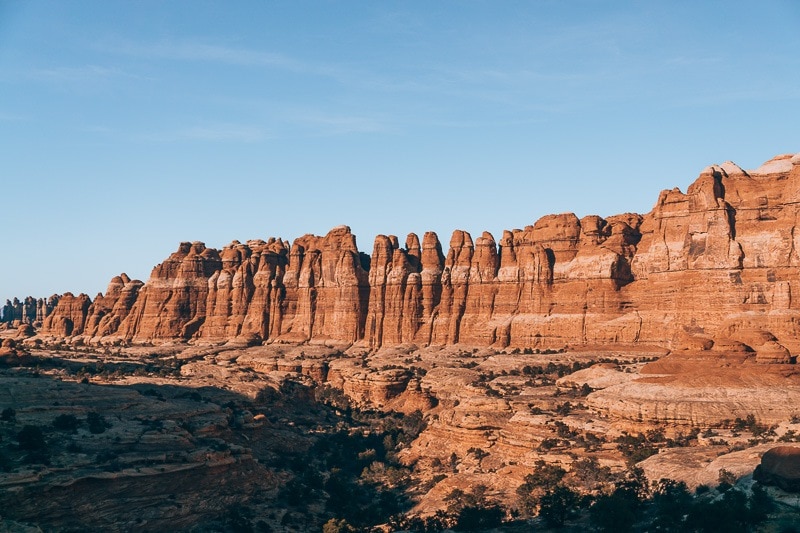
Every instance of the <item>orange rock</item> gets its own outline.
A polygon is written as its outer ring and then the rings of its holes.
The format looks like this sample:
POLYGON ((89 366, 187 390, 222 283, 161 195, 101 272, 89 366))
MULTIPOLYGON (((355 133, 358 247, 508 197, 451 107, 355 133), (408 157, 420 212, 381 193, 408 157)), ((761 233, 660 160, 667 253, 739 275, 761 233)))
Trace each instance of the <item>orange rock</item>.
POLYGON ((705 168, 684 193, 677 189, 662 192, 651 213, 577 217, 570 213, 545 216, 526 228, 504 231, 498 243, 489 232, 474 240, 466 231, 454 231, 446 257, 436 234, 408 235, 403 248, 395 236, 377 236, 371 258, 358 251, 355 237, 347 226, 334 227, 325 237, 306 235, 289 244, 280 240, 234 242, 217 252, 199 243, 182 243, 177 251, 154 269, 146 285, 120 276, 92 303, 88 297, 65 294, 51 312, 45 301, 6 303, 3 315, 43 318, 42 333, 59 336, 115 337, 133 341, 184 339, 227 340, 238 336, 252 340, 363 342, 371 348, 410 342, 420 345, 470 344, 475 346, 557 348, 567 345, 637 344, 714 351, 716 356, 753 349, 759 363, 790 363, 800 350, 800 277, 797 273, 800 266, 800 156, 782 154, 750 173, 729 162, 705 168), (757 330, 770 337, 756 342, 747 336, 757 330))
POLYGON ((81 334, 83 332, 91 302, 90 298, 86 294, 81 294, 77 297, 68 292, 60 296, 59 301, 52 313, 46 317, 41 329, 48 334, 60 337, 68 337, 81 334))

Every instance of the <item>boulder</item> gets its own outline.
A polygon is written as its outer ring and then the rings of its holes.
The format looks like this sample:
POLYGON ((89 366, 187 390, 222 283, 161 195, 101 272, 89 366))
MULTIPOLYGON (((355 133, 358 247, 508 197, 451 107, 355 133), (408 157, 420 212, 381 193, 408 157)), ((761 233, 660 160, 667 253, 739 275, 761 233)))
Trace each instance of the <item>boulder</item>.
POLYGON ((800 492, 800 447, 786 446, 779 446, 766 451, 762 457, 761 462, 756 468, 753 475, 755 480, 766 485, 774 485, 788 492, 800 492))

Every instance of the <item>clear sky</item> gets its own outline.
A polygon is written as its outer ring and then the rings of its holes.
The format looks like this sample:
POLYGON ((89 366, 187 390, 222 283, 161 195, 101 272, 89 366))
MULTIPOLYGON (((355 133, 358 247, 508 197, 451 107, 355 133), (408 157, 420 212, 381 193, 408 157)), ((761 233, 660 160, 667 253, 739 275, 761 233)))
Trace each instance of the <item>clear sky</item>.
POLYGON ((732 160, 748 170, 781 153, 800 152, 800 1, 427 1, 75 1, 0 0, 0 301, 16 296, 105 291, 109 279, 123 271, 142 280, 183 241, 200 240, 218 249, 234 239, 279 237, 291 240, 306 233, 325 234, 333 225, 348 224, 357 236, 360 250, 371 253, 374 235, 437 232, 446 247, 453 229, 493 233, 534 223, 545 214, 572 211, 579 215, 650 211, 660 190, 677 186, 684 190, 706 165, 732 160))

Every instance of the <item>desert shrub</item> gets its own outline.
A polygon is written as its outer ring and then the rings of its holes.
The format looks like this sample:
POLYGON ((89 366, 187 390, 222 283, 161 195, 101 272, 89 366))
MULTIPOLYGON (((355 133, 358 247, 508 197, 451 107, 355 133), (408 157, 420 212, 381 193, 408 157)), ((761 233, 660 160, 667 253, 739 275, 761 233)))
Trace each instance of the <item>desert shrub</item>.
POLYGON ((565 470, 559 466, 547 463, 539 459, 536 464, 533 473, 526 475, 523 482, 516 490, 520 509, 528 516, 534 515, 542 495, 546 493, 554 491, 559 485, 566 474, 565 470))
POLYGON ((197 402, 202 402, 203 399, 199 392, 195 391, 186 391, 176 397, 181 398, 185 398, 197 402))
POLYGON ((748 430, 755 436, 759 436, 769 431, 769 427, 764 424, 759 424, 756 419, 754 414, 749 414, 743 419, 738 417, 734 420, 733 429, 740 431, 744 430, 748 430))
POLYGON ((683 527, 683 519, 693 499, 685 483, 663 478, 657 483, 653 493, 652 504, 654 516, 652 524, 653 528, 658 531, 681 531, 683 527))
POLYGON ((31 425, 25 425, 16 437, 19 445, 19 449, 27 452, 24 461, 29 464, 50 464, 50 459, 47 442, 42 431, 39 427, 31 425))
POLYGON ((555 421, 556 432, 559 437, 566 439, 573 438, 576 436, 576 432, 571 429, 564 423, 560 421, 555 421))
POLYGON ((468 454, 471 454, 479 461, 489 455, 489 453, 480 448, 471 447, 467 451, 468 454))
MULTIPOLYGON (((627 434, 622 435, 616 439, 617 445, 617 449, 622 452, 631 466, 657 453, 659 449, 647 443, 651 442, 644 434, 640 433, 635 436, 627 434)), ((660 438, 661 433, 654 433, 653 438, 660 438)))
POLYGON ((545 438, 539 445, 539 450, 543 451, 547 451, 559 445, 560 443, 559 439, 553 438, 545 438))
POLYGON ((404 416, 403 415, 401 427, 402 438, 397 439, 402 443, 409 443, 418 437, 421 432, 427 427, 427 423, 421 411, 418 409, 404 416))
POLYGON ((704 484, 700 484, 702 485, 698 485, 695 489, 695 495, 698 496, 708 493, 711 490, 709 486, 704 484))
POLYGON ((87 415, 87 422, 90 432, 94 434, 99 434, 104 432, 111 427, 111 424, 107 422, 103 416, 96 412, 89 412, 87 415))
POLYGON ((752 495, 749 502, 750 520, 751 524, 759 524, 767 520, 768 516, 776 509, 776 505, 764 488, 756 483, 752 488, 752 495))
POLYGON ((567 416, 573 409, 573 405, 568 401, 556 407, 556 413, 561 416, 567 416))
POLYGON ((98 464, 102 465, 102 469, 109 472, 116 472, 122 470, 123 466, 119 458, 118 454, 110 450, 105 450, 98 453, 95 459, 98 464))
POLYGON ((249 508, 241 505, 234 505, 229 508, 223 519, 225 530, 235 533, 252 533, 254 530, 251 523, 251 519, 253 514, 249 508))
POLYGON ((483 531, 501 526, 505 514, 502 508, 495 504, 484 507, 480 506, 469 506, 465 507, 458 513, 454 530, 459 531, 483 531))
POLYGON ((613 477, 610 466, 601 466, 594 457, 586 457, 573 463, 572 468, 572 474, 584 483, 590 486, 611 481, 613 477))
POLYGON ((632 501, 619 491, 615 491, 613 494, 600 496, 595 502, 590 509, 590 522, 601 531, 614 532, 625 532, 631 530, 636 520, 636 506, 632 501))
POLYGON ((548 491, 540 498, 540 505, 539 514, 549 527, 559 528, 564 526, 566 522, 572 515, 576 513, 580 497, 576 492, 562 485, 557 485, 556 487, 548 491))
POLYGON ((696 500, 689 510, 686 520, 687 530, 702 532, 716 532, 720 531, 733 532, 745 532, 750 530, 751 519, 747 496, 739 490, 733 489, 726 491, 722 499, 712 500, 696 500))
POLYGON ((80 421, 74 415, 70 414, 61 414, 54 419, 52 424, 55 429, 63 431, 74 431, 80 426, 80 421))
POLYGON ((12 463, 9 457, 0 449, 0 471, 7 472, 11 471, 12 467, 12 463))
POLYGON ((46 449, 48 447, 42 431, 39 427, 32 425, 25 425, 18 433, 16 437, 21 450, 29 451, 46 449))
POLYGON ((497 527, 502 523, 505 513, 497 502, 487 497, 488 486, 480 484, 473 487, 470 493, 466 493, 458 488, 453 490, 444 498, 448 505, 448 513, 456 517, 454 529, 458 531, 480 531, 497 527))
POLYGON ((342 390, 326 385, 315 388, 314 392, 315 400, 331 407, 348 413, 351 409, 350 399, 346 396, 342 390))
POLYGON ((456 473, 459 462, 459 459, 455 452, 452 452, 448 459, 448 463, 450 470, 454 473, 456 473))
POLYGON ((718 484, 717 488, 720 492, 724 492, 731 488, 732 486, 736 484, 737 478, 735 474, 723 468, 719 470, 718 477, 719 484, 718 484))
POLYGON ((140 391, 141 392, 139 393, 145 396, 150 396, 155 397, 159 399, 163 398, 163 396, 158 390, 154 389, 147 389, 140 391))

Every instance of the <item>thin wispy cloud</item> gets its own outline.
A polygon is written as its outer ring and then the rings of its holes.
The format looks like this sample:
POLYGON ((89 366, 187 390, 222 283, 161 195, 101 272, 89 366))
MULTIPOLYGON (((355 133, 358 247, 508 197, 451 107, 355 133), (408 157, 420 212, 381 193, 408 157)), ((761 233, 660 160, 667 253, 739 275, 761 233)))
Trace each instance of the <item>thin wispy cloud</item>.
MULTIPOLYGON (((415 62, 392 69, 374 68, 379 65, 364 64, 359 67, 309 61, 279 52, 193 41, 170 42, 172 41, 154 43, 117 42, 103 44, 103 50, 139 58, 175 61, 205 62, 252 68, 274 69, 291 73, 326 78, 353 90, 399 94, 426 95, 447 98, 457 96, 491 101, 507 98, 503 94, 511 90, 526 91, 537 84, 575 81, 578 76, 574 74, 530 69, 501 69, 485 66, 457 69, 445 64, 415 62)), ((351 116, 344 117, 308 116, 297 120, 319 125, 329 134, 382 131, 387 129, 385 124, 370 118, 351 116)))
POLYGON ((27 74, 29 78, 51 82, 90 82, 102 80, 109 80, 113 78, 131 78, 140 79, 141 77, 118 68, 95 65, 83 65, 85 66, 69 67, 65 66, 50 68, 39 68, 30 70, 27 74))
POLYGON ((147 134, 141 137, 146 141, 159 142, 169 142, 192 141, 215 142, 254 143, 263 141, 270 138, 267 132, 261 128, 247 125, 223 125, 196 126, 162 132, 147 134))
POLYGON ((763 102, 787 102, 800 100, 800 89, 795 86, 775 84, 766 85, 758 86, 727 87, 722 89, 715 88, 706 90, 703 94, 694 94, 675 100, 673 107, 677 108, 716 107, 735 104, 763 102))
POLYGON ((685 67, 706 66, 720 64, 724 61, 721 57, 715 56, 695 57, 689 56, 677 56, 666 59, 665 63, 669 66, 685 67))
POLYGON ((79 128, 79 131, 87 133, 104 134, 110 134, 115 133, 115 130, 111 128, 106 126, 96 125, 86 125, 79 128))
POLYGON ((128 43, 115 48, 119 52, 140 57, 152 57, 177 60, 202 61, 209 61, 240 65, 271 66, 292 69, 303 69, 302 64, 297 61, 282 54, 239 48, 233 48, 196 42, 190 42, 174 43, 165 42, 152 44, 140 44, 128 43))
POLYGON ((565 76, 558 74, 550 75, 529 71, 505 72, 488 69, 453 71, 442 65, 431 64, 425 65, 415 63, 408 68, 392 71, 370 68, 361 69, 345 65, 307 61, 288 55, 270 51, 197 42, 128 43, 108 45, 104 49, 137 57, 181 61, 211 62, 237 66, 276 69, 294 73, 328 78, 347 87, 365 90, 395 93, 440 94, 450 94, 448 84, 502 82, 512 78, 530 83, 548 78, 555 81, 565 76))
POLYGON ((167 60, 209 62, 250 67, 258 67, 273 68, 298 73, 332 77, 337 78, 345 76, 342 68, 336 66, 304 61, 285 54, 269 51, 188 41, 181 42, 137 43, 128 42, 115 45, 105 45, 104 49, 131 56, 143 58, 154 58, 167 60))
POLYGON ((454 79, 471 83, 496 83, 506 85, 510 83, 523 83, 560 82, 580 80, 589 78, 587 74, 552 72, 542 70, 520 69, 478 68, 472 69, 448 69, 444 71, 454 79))
POLYGON ((311 128, 316 134, 323 135, 338 135, 358 133, 388 133, 392 130, 386 122, 370 117, 360 116, 333 115, 313 112, 306 112, 296 115, 293 120, 303 126, 311 128))

